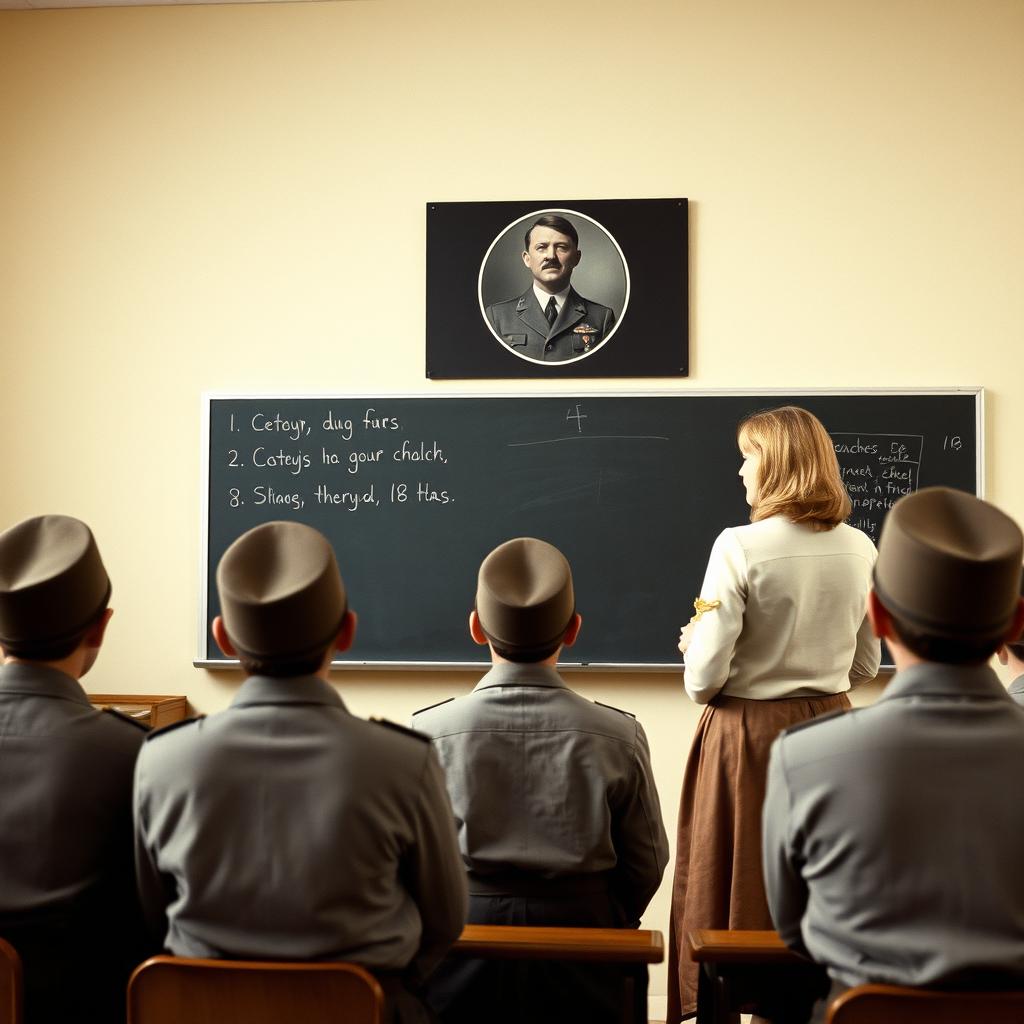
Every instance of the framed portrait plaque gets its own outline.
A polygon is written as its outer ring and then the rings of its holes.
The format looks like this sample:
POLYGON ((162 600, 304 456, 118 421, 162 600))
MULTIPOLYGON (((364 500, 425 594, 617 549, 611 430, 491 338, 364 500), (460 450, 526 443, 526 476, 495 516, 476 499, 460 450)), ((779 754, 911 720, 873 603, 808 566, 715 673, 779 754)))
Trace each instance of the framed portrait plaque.
POLYGON ((688 258, 687 199, 669 199, 427 203, 426 378, 557 378, 686 376, 688 372, 688 258))

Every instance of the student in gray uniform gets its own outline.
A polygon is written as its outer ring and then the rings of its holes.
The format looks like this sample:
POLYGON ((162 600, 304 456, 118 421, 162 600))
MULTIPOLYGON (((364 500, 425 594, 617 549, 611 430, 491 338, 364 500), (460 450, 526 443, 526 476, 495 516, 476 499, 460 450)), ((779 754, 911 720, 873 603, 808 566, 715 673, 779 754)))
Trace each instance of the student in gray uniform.
POLYGON ((79 520, 58 514, 31 518, 0 534, 0 641, 4 660, 0 673, 0 934, 14 945, 24 962, 26 1024, 56 1024, 68 1021, 104 1024, 124 1019, 125 985, 133 967, 156 949, 146 941, 136 894, 131 853, 131 791, 134 763, 146 729, 127 717, 94 709, 79 681, 96 661, 112 612, 108 605, 112 587, 90 529, 79 520))
POLYGON ((217 569, 221 614, 213 622, 214 637, 226 655, 239 657, 247 677, 228 710, 152 734, 138 757, 135 796, 136 856, 143 907, 166 949, 175 955, 248 959, 353 961, 374 971, 388 995, 390 1021, 412 1022, 429 1019, 416 991, 463 928, 466 909, 465 881, 443 777, 428 739, 399 726, 354 718, 327 680, 332 654, 350 647, 356 626, 330 543, 316 530, 294 522, 271 522, 248 531, 227 549, 217 569))
MULTIPOLYGON (((471 923, 635 928, 661 879, 669 854, 644 731, 633 715, 583 699, 568 687, 555 669, 560 649, 574 642, 580 629, 569 565, 560 551, 540 540, 522 537, 498 546, 482 563, 470 626, 473 640, 490 648, 492 667, 469 695, 415 713, 414 726, 431 736, 442 763, 455 814, 463 860, 468 870, 471 923)), ((620 1021, 624 984, 631 985, 638 1019, 646 1020, 646 969, 625 971, 568 964, 446 961, 430 985, 430 1000, 444 1022, 515 1022, 620 1021)))
POLYGON ((1024 778, 1024 710, 1015 706, 987 662, 1001 645, 1020 636, 1024 606, 1018 594, 1023 540, 1018 526, 995 507, 963 492, 931 487, 901 499, 885 518, 868 610, 874 630, 889 646, 898 671, 874 706, 797 726, 782 734, 772 748, 764 818, 764 873, 770 908, 779 933, 789 945, 825 965, 832 979, 832 998, 847 987, 869 982, 930 987, 1020 987, 1024 982, 1024 806, 1013 780, 1024 778))

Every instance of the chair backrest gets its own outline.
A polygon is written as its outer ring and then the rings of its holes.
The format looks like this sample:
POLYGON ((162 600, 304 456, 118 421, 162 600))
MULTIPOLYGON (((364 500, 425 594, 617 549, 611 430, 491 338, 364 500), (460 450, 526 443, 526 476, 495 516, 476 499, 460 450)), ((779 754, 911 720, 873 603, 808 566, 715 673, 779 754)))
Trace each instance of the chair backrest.
POLYGON ((0 937, 0 1024, 21 1024, 22 1016, 22 971, 20 957, 14 948, 0 937))
POLYGON ((987 1024, 1020 1024, 1024 1019, 1024 991, 994 992, 938 991, 873 984, 860 986, 847 990, 831 1004, 827 1018, 828 1024, 962 1024, 975 1021, 987 1024))
POLYGON ((382 1024, 385 998, 379 983, 367 970, 349 963, 292 963, 235 961, 158 956, 147 960, 135 970, 128 985, 128 1024, 294 1024, 382 1024))

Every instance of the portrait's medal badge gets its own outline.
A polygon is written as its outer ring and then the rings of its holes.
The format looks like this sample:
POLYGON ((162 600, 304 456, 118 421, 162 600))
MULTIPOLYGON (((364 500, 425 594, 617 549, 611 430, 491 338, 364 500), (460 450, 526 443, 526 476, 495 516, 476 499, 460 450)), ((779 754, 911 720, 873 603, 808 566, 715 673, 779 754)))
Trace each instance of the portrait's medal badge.
POLYGON ((584 351, 589 351, 592 346, 596 341, 598 333, 598 329, 586 323, 583 323, 573 328, 574 333, 579 336, 579 341, 582 342, 584 351))

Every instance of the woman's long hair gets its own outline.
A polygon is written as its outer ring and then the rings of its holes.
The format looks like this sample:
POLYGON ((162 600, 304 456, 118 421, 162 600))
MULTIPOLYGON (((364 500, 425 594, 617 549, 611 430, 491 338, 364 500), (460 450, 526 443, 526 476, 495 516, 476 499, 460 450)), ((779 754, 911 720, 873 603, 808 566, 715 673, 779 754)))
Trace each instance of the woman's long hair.
POLYGON ((778 515, 816 530, 830 530, 850 516, 852 506, 844 485, 832 441, 821 422, 807 410, 794 406, 786 406, 752 414, 740 423, 737 430, 738 442, 756 451, 760 458, 756 497, 751 509, 750 520, 754 522, 778 515))

